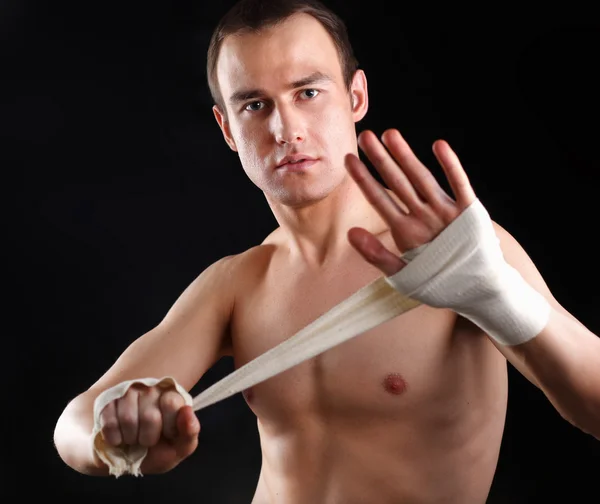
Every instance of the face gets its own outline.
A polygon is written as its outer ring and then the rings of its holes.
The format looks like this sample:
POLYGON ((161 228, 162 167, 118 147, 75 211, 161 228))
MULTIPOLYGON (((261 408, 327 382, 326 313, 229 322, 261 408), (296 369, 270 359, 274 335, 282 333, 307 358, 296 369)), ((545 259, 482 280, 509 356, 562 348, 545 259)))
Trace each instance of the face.
POLYGON ((348 153, 357 153, 355 123, 365 115, 368 106, 366 81, 362 71, 356 72, 350 91, 344 84, 341 66, 336 48, 328 33, 316 19, 306 14, 296 14, 277 26, 260 32, 227 37, 222 45, 217 66, 217 77, 226 109, 225 114, 215 106, 213 110, 229 146, 238 153, 242 165, 247 175, 265 194, 268 200, 290 206, 304 206, 324 198, 348 178, 343 157, 348 153), (289 163, 280 166, 287 156, 310 160, 295 164, 289 163))

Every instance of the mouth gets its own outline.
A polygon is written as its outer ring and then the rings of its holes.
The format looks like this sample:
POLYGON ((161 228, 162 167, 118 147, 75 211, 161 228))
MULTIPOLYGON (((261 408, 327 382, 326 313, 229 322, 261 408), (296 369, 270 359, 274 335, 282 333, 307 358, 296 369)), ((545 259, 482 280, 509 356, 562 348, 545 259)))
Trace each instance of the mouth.
POLYGON ((309 157, 295 156, 289 159, 284 159, 283 162, 278 165, 276 169, 290 172, 294 172, 305 171, 317 162, 319 160, 309 157))

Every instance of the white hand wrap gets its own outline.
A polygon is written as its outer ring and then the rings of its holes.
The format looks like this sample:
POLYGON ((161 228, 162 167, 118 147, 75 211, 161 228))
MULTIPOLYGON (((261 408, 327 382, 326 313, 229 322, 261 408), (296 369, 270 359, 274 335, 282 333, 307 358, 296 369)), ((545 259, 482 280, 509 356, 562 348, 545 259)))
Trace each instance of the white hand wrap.
POLYGON ((479 200, 475 201, 431 242, 419 249, 415 257, 411 257, 410 263, 395 275, 386 278, 389 284, 403 294, 430 306, 451 309, 474 323, 502 345, 515 345, 526 342, 536 336, 547 324, 551 308, 545 298, 529 285, 517 271, 505 261, 489 214, 479 200))
POLYGON ((186 404, 192 406, 192 399, 188 392, 171 377, 164 377, 160 379, 149 378, 125 381, 102 392, 96 399, 94 405, 94 426, 92 434, 93 448, 98 457, 109 467, 109 474, 118 477, 125 473, 137 476, 141 475, 140 466, 147 453, 147 448, 140 445, 126 445, 115 447, 107 444, 102 435, 101 412, 107 404, 124 396, 132 385, 137 384, 148 386, 157 386, 163 388, 173 388, 183 397, 186 404))

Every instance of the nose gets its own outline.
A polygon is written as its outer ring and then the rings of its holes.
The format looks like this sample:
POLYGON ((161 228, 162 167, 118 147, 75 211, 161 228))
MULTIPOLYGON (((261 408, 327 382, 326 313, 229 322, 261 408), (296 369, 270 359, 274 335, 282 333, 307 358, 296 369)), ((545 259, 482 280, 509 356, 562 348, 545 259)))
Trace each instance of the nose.
POLYGON ((282 145, 287 144, 300 143, 304 141, 305 137, 305 131, 300 113, 292 107, 287 107, 283 108, 280 108, 275 111, 272 118, 274 135, 277 143, 282 145))

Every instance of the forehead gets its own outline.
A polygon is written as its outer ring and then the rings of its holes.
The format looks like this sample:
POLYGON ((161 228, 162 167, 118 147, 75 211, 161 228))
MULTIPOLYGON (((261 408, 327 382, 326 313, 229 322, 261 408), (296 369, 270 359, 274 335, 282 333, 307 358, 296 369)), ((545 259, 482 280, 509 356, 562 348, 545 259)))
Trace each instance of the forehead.
POLYGON ((246 33, 227 37, 222 45, 217 66, 217 76, 223 97, 227 100, 231 93, 243 88, 273 89, 304 77, 318 71, 329 75, 336 81, 342 80, 341 67, 336 47, 331 37, 319 21, 308 14, 296 14, 277 25, 256 33, 246 33))

